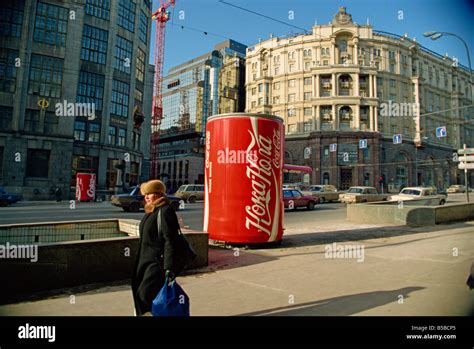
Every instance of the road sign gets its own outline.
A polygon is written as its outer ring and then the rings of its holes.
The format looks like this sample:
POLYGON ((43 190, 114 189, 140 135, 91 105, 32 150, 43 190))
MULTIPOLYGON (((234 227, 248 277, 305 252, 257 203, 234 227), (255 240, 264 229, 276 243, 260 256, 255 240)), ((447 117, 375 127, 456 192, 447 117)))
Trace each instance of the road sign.
POLYGON ((359 147, 360 149, 364 149, 367 148, 367 141, 366 139, 363 139, 359 140, 359 147))
POLYGON ((397 134, 393 136, 393 143, 396 144, 401 144, 402 142, 402 136, 401 134, 397 134))
POLYGON ((335 144, 330 144, 330 152, 336 152, 337 150, 337 143, 333 143, 335 144))
POLYGON ((465 149, 458 149, 457 153, 461 155, 464 154, 474 154, 474 148, 467 148, 465 149))
POLYGON ((471 155, 463 156, 458 157, 458 161, 461 162, 474 162, 474 154, 471 155))
POLYGON ((458 165, 458 169, 462 170, 467 169, 467 170, 472 169, 474 169, 474 163, 459 163, 458 165))
POLYGON ((311 147, 305 147, 304 150, 304 159, 309 159, 311 154, 311 147))
POLYGON ((445 137, 446 137, 447 133, 446 126, 444 126, 436 128, 436 137, 440 138, 445 137))

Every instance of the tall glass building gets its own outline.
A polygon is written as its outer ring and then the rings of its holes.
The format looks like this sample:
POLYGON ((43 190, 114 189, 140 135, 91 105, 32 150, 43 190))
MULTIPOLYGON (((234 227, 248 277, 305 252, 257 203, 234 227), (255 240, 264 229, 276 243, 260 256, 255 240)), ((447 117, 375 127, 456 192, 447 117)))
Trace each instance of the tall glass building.
POLYGON ((170 69, 167 76, 163 80, 163 118, 161 122, 158 163, 158 174, 165 182, 170 191, 175 191, 181 184, 202 184, 204 180, 204 158, 203 147, 205 136, 205 127, 208 116, 221 113, 244 111, 245 105, 245 56, 246 46, 232 40, 227 40, 216 45, 212 51, 170 69))
POLYGON ((0 184, 10 191, 22 194, 26 199, 51 199, 54 188, 59 185, 67 195, 74 189, 76 174, 80 172, 96 173, 98 190, 106 192, 120 191, 140 181, 142 164, 149 155, 150 120, 153 85, 153 67, 148 65, 151 28, 151 0, 44 0, 2 0, 0 14, 0 184))

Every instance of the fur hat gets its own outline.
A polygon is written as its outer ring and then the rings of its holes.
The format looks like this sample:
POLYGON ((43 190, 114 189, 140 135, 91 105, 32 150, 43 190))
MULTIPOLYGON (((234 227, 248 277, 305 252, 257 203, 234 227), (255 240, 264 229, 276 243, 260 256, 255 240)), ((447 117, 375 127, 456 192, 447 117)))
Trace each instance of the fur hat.
POLYGON ((163 182, 159 180, 150 180, 150 181, 143 183, 140 187, 140 191, 142 195, 145 195, 153 193, 157 193, 165 194, 166 190, 166 188, 163 182))

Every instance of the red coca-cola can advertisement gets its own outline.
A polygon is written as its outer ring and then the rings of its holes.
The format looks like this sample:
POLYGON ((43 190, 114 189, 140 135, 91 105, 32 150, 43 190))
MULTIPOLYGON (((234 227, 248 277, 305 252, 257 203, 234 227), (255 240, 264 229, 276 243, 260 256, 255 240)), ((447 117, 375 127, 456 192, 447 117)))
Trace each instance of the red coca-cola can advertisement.
POLYGON ((96 181, 96 175, 93 173, 76 173, 76 200, 81 202, 84 201, 95 201, 96 181))
POLYGON ((283 218, 282 177, 284 142, 284 131, 283 120, 275 115, 234 113, 211 116, 208 120, 206 127, 205 166, 205 192, 204 223, 203 230, 209 233, 210 239, 234 243, 263 243, 281 241, 283 233, 283 218))

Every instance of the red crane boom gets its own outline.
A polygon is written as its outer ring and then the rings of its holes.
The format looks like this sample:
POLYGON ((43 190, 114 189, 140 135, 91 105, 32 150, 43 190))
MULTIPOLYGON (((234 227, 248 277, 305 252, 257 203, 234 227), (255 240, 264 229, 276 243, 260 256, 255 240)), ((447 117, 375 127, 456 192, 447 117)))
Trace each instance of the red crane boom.
POLYGON ((150 149, 151 171, 151 178, 154 179, 158 176, 157 170, 158 158, 159 132, 161 121, 163 115, 161 86, 163 74, 163 67, 164 55, 166 22, 169 20, 169 12, 167 12, 168 7, 175 5, 175 0, 167 0, 169 1, 160 0, 160 6, 157 11, 151 16, 156 22, 156 35, 154 57, 155 71, 154 82, 153 101, 151 125, 151 145, 150 149))

